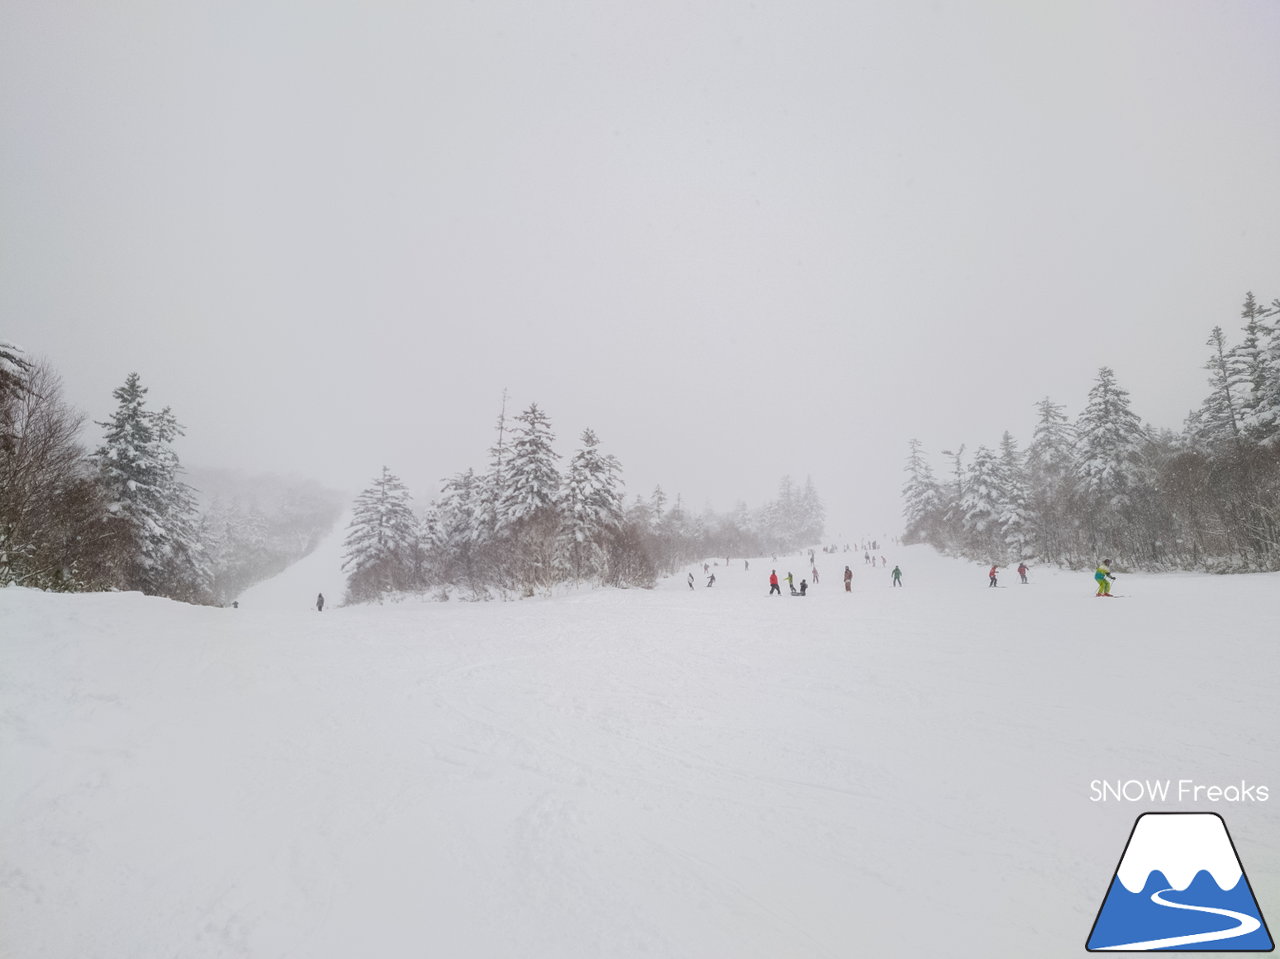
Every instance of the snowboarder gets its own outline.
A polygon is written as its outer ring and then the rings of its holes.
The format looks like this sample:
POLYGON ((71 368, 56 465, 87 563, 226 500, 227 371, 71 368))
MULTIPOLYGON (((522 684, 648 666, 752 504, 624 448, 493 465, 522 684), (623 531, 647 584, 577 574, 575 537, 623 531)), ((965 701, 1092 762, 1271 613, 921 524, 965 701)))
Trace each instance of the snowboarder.
POLYGON ((802 579, 800 583, 799 591, 799 595, 803 597, 806 593, 808 587, 807 580, 802 579))
POLYGON ((789 570, 785 578, 785 579, 793 593, 795 592, 795 588, 793 575, 789 570))
POLYGON ((851 592, 851 587, 853 578, 853 574, 850 566, 846 565, 844 572, 844 584, 846 592, 851 592))
POLYGON ((1025 564, 1025 562, 1021 562, 1017 569, 1017 571, 1021 579, 1021 583, 1025 584, 1028 582, 1027 577, 1028 568, 1025 564))
POLYGON ((891 585, 894 587, 898 587, 902 586, 901 579, 902 574, 899 566, 895 565, 891 573, 891 585))
POLYGON ((317 598, 316 605, 317 610, 322 612, 324 605, 325 601, 324 597, 322 593, 320 593, 317 598))
POLYGON ((997 587, 997 565, 993 564, 989 571, 989 587, 997 587))
POLYGON ((691 571, 688 575, 687 584, 692 591, 695 588, 694 575, 691 571))
POLYGON ((1100 597, 1104 596, 1111 597, 1111 581, 1115 578, 1109 568, 1111 563, 1111 559, 1104 559, 1095 571, 1094 578, 1098 585, 1098 589, 1095 595, 1100 597))
POLYGON ((811 573, 815 586, 819 581, 819 573, 816 567, 817 566, 813 566, 811 573))
POLYGON ((781 596, 779 580, 775 570, 771 570, 771 574, 769 578, 770 586, 769 595, 776 593, 781 596))
POLYGON ((707 584, 707 588, 713 586, 716 578, 714 572, 710 574, 707 584))

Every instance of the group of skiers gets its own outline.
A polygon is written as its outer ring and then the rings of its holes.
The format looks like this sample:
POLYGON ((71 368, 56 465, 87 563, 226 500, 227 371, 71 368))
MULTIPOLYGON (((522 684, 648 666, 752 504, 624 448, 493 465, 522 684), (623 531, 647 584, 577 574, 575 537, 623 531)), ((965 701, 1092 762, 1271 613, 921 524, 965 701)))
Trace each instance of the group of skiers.
MULTIPOLYGON (((792 595, 802 596, 806 595, 810 584, 802 578, 797 589, 793 574, 789 571, 784 578, 788 585, 792 595)), ((779 578, 776 569, 772 569, 769 579, 770 586, 769 595, 777 594, 782 595, 779 578)), ((844 569, 843 581, 846 592, 852 592, 853 571, 847 564, 844 569)), ((902 573, 899 566, 895 566, 891 573, 891 585, 897 587, 902 586, 902 573)), ((818 582, 818 571, 815 565, 812 571, 814 583, 818 582)))

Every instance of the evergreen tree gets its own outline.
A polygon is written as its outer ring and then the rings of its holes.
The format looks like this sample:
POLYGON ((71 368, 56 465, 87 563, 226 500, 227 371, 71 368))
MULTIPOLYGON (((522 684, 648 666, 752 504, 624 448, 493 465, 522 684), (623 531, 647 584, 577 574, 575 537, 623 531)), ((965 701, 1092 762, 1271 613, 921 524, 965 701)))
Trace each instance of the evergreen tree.
POLYGON ((914 438, 909 441, 909 451, 907 463, 904 469, 909 475, 903 487, 905 529, 903 537, 904 545, 924 542, 939 544, 943 510, 941 492, 932 470, 922 454, 922 442, 914 438))
POLYGON ((577 580, 588 574, 604 574, 609 540, 622 526, 623 512, 620 490, 620 465, 614 456, 600 453, 598 436, 588 428, 581 435, 582 446, 572 459, 560 501, 561 527, 561 554, 570 573, 577 580))
POLYGON ((497 585, 498 574, 489 554, 492 532, 485 517, 485 500, 491 491, 489 485, 472 468, 445 480, 440 498, 429 513, 428 563, 433 579, 439 583, 466 586, 474 598, 483 598, 486 585, 497 585))
POLYGON ((557 456, 552 446, 555 438, 547 415, 534 403, 517 417, 504 479, 504 486, 499 511, 499 530, 509 538, 510 569, 516 583, 529 594, 533 589, 549 587, 555 580, 555 544, 559 526, 558 503, 561 478, 556 465, 557 456))
POLYGON ((1029 505, 1028 481, 1024 460, 1011 433, 1006 430, 1002 436, 999 459, 1000 482, 1002 490, 1002 503, 997 517, 1004 541, 1020 560, 1029 556, 1029 548, 1032 538, 1032 524, 1029 505))
POLYGON ((1253 292, 1248 292, 1240 314, 1245 321, 1242 341, 1237 351, 1240 375, 1243 379, 1242 426, 1251 439, 1260 441, 1270 435, 1272 426, 1267 402, 1274 379, 1280 372, 1272 366, 1271 342, 1274 332, 1267 320, 1267 312, 1256 302, 1253 292))
POLYGON ((10 450, 16 439, 14 421, 18 397, 26 388, 27 381, 32 371, 32 364, 25 356, 22 350, 15 345, 0 341, 0 453, 10 450))
POLYGON ((1004 531, 1000 521, 1005 493, 998 459, 990 449, 984 446, 979 446, 969 467, 963 494, 958 507, 961 518, 962 543, 966 551, 972 555, 988 557, 991 561, 1003 562, 1005 554, 1004 531))
POLYGON ((384 466, 379 477, 357 497, 349 530, 344 542, 343 570, 348 573, 348 597, 356 603, 380 598, 386 592, 411 588, 418 545, 418 523, 410 505, 411 497, 401 481, 384 466))
POLYGON ((180 477, 181 468, 172 443, 183 433, 168 407, 157 414, 146 409, 146 390, 136 373, 130 373, 124 384, 112 393, 119 405, 109 421, 98 424, 105 428, 104 443, 95 452, 100 481, 108 496, 110 512, 120 531, 120 542, 125 545, 120 558, 120 580, 125 588, 193 602, 207 598, 212 578, 199 541, 194 495, 180 477))
POLYGON ((1086 499, 1084 524, 1090 534, 1090 552, 1131 553, 1136 544, 1130 536, 1138 511, 1138 500, 1150 485, 1150 473, 1144 458, 1150 442, 1147 431, 1131 408, 1128 393, 1119 386, 1111 368, 1103 367, 1089 393, 1087 403, 1077 422, 1075 474, 1080 484, 1080 492, 1086 499))
POLYGON ((1260 443, 1270 446, 1280 446, 1280 299, 1274 299, 1263 317, 1266 334, 1264 357, 1265 369, 1254 412, 1254 433, 1260 443))
POLYGON ((1061 561, 1066 557, 1071 539, 1069 517, 1073 491, 1075 432, 1061 406, 1047 397, 1036 403, 1038 417, 1031 442, 1027 450, 1025 464, 1027 495, 1028 521, 1033 530, 1033 552, 1044 561, 1061 561))
POLYGON ((805 485, 800 494, 797 506, 797 541, 795 545, 815 544, 822 542, 825 525, 825 508, 813 482, 812 477, 806 477, 805 485))
POLYGON ((1225 336, 1220 326, 1215 326, 1206 342, 1213 349, 1203 368, 1210 372, 1211 393, 1187 422, 1187 432, 1199 442, 1213 444, 1238 440, 1241 435, 1241 425, 1244 413, 1241 394, 1247 382, 1247 376, 1239 355, 1227 348, 1225 336))

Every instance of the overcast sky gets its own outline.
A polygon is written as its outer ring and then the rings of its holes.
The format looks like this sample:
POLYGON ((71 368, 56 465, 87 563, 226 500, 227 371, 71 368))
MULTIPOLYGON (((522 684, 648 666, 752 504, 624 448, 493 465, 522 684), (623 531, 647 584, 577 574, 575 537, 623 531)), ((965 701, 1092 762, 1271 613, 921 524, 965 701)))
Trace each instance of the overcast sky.
POLYGON ((69 400, 100 421, 112 410, 111 392, 133 370, 186 427, 185 463, 302 474, 357 491, 386 463, 423 494, 452 472, 484 464, 505 387, 516 410, 535 400, 550 414, 566 457, 586 426, 622 461, 630 494, 661 484, 694 507, 764 502, 784 475, 813 476, 830 509, 830 539, 898 530, 901 468, 911 436, 933 453, 958 443, 995 445, 1006 428, 1025 446, 1044 395, 1078 413, 1100 365, 1113 366, 1140 417, 1174 429, 1205 393, 1204 338, 1219 323, 1236 339, 1243 293, 1280 297, 1280 3, 1183 0, 1072 2, 473 2, 0 0, 0 335, 49 360, 63 375, 69 400))

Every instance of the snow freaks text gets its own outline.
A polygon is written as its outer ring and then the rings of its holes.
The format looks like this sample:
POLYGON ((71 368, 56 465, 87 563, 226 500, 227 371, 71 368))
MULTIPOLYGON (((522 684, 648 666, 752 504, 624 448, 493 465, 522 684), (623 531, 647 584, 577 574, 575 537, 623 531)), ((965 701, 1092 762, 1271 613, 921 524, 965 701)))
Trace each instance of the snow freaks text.
POLYGON ((1266 802, 1269 798, 1269 787, 1243 781, 1226 785, 1201 784, 1189 779, 1169 780, 1094 780, 1090 782, 1090 802, 1120 801, 1131 802, 1266 802))

